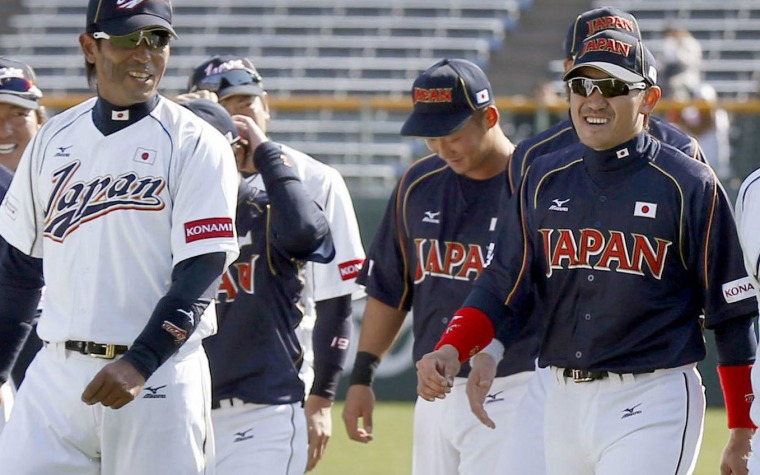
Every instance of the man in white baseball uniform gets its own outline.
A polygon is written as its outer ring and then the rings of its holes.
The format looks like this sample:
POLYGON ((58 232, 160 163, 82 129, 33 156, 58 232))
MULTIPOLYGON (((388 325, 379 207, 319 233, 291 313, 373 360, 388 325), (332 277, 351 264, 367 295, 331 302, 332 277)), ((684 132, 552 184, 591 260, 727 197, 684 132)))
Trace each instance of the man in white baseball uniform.
MULTIPOLYGON (((760 301, 760 168, 745 178, 738 193, 735 208, 735 215, 738 232, 744 255, 744 263, 757 297, 760 301)), ((754 448, 748 461, 747 466, 750 475, 760 475, 760 434, 756 430, 750 445, 754 448)), ((755 395, 760 393, 760 366, 754 365, 751 374, 752 388, 755 395)), ((760 424, 760 401, 754 396, 750 409, 750 416, 755 425, 760 424)))
MULTIPOLYGON (((300 300, 303 316, 298 326, 299 356, 281 365, 276 363, 272 351, 263 369, 255 350, 244 351, 245 346, 234 342, 242 333, 230 331, 226 320, 219 335, 205 343, 212 366, 214 406, 213 415, 218 455, 217 471, 232 474, 231 467, 244 466, 256 473, 264 467, 270 470, 282 467, 283 454, 308 452, 306 471, 313 469, 323 455, 332 432, 331 409, 348 350, 351 333, 352 298, 362 295, 361 288, 355 281, 365 257, 352 201, 345 183, 338 171, 297 150, 282 144, 277 144, 294 168, 308 195, 323 211, 329 225, 336 256, 329 263, 309 258, 303 265, 303 287, 300 300), (299 367, 308 396, 303 404, 308 438, 290 421, 285 420, 288 429, 295 427, 295 436, 290 440, 277 439, 275 430, 265 430, 268 423, 261 414, 303 399, 292 394, 293 379, 281 376, 299 367), (248 446, 240 442, 237 432, 249 429, 259 440, 248 446), (241 349, 238 355, 226 359, 223 348, 230 343, 241 349), (265 439, 277 449, 259 450, 265 439), (235 401, 249 403, 244 408, 232 407, 235 401)), ((268 97, 262 79, 250 59, 236 56, 213 56, 196 67, 189 80, 189 97, 196 95, 216 99, 231 114, 252 119, 260 130, 266 133, 271 119, 268 97)), ((255 294, 261 294, 266 287, 288 288, 286 272, 272 272, 265 275, 266 282, 257 277, 255 294)), ((220 290, 227 298, 220 297, 220 303, 231 304, 231 278, 220 290)), ((278 311, 274 302, 266 305, 270 317, 289 314, 292 309, 278 311)), ((260 189, 268 189, 261 177, 251 176, 250 182, 260 189)), ((234 307, 249 305, 238 297, 234 307)), ((230 318, 230 311, 225 311, 225 320, 230 318)), ((244 344, 253 345, 252 337, 244 344)), ((293 471, 294 462, 286 464, 293 471)), ((256 350, 262 351, 263 343, 256 350)), ((273 347, 281 349, 282 344, 273 347)))
POLYGON ((210 376, 201 340, 215 331, 215 316, 206 312, 224 269, 239 254, 234 225, 238 173, 229 143, 213 126, 155 92, 166 68, 173 31, 171 3, 166 0, 121 1, 90 0, 85 31, 79 38, 86 62, 88 81, 97 88, 97 96, 56 116, 44 125, 25 151, 10 188, 0 208, 0 233, 10 245, 0 259, 0 322, 22 325, 34 313, 43 274, 46 286, 45 306, 37 331, 45 344, 30 366, 9 422, 0 438, 0 466, 3 472, 18 475, 69 473, 127 475, 140 473, 207 474, 213 465, 213 440, 210 428, 210 376), (42 258, 42 275, 30 262, 42 258))

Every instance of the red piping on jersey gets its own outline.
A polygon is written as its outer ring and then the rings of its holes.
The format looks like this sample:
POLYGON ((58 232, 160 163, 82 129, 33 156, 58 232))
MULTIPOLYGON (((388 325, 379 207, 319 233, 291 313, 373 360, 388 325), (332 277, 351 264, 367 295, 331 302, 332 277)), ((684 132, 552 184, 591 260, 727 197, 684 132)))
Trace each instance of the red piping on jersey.
MULTIPOLYGON (((520 179, 524 176, 526 172, 527 166, 526 166, 529 161, 528 158, 532 151, 539 146, 547 142, 551 141, 555 139, 561 135, 569 131, 574 130, 572 126, 562 129, 553 135, 535 144, 528 148, 523 157, 523 161, 520 165, 520 179)), ((510 187, 510 191, 514 194, 515 188, 515 184, 513 180, 512 169, 511 165, 508 169, 508 174, 510 187)))
POLYGON ((527 224, 526 226, 525 219, 524 204, 526 188, 526 180, 521 181, 521 188, 519 197, 520 201, 520 209, 524 211, 521 214, 521 225, 523 237, 523 260, 520 271, 511 291, 509 293, 505 301, 505 305, 508 305, 516 292, 523 277, 527 269, 529 260, 528 258, 529 252, 527 224))
POLYGON ((422 163, 437 156, 434 153, 422 158, 411 165, 403 175, 399 183, 396 199, 396 216, 399 247, 402 253, 404 284, 404 291, 400 301, 396 309, 402 311, 405 309, 403 307, 411 286, 408 279, 408 268, 409 270, 408 254, 405 247, 405 241, 404 237, 409 235, 406 212, 407 208, 406 204, 409 196, 412 190, 418 183, 432 175, 440 172, 446 169, 446 165, 425 174, 415 180, 407 187, 402 200, 402 191, 404 188, 404 182, 410 172, 422 163))
POLYGON ((706 288, 709 288, 709 277, 707 265, 708 265, 708 251, 710 242, 711 230, 715 212, 717 205, 717 193, 719 185, 717 183, 717 178, 711 167, 713 182, 713 192, 712 203, 709 215, 708 225, 706 231, 706 235, 704 249, 704 279, 706 288))
MULTIPOLYGON (((672 181, 676 187, 679 193, 680 199, 679 227, 678 242, 678 250, 682 265, 683 265, 684 269, 688 269, 683 248, 684 244, 683 234, 684 222, 685 204, 684 194, 679 182, 670 174, 652 162, 648 164, 653 167, 672 181)), ((705 265, 706 263, 706 252, 705 254, 705 265)), ((705 275, 706 273, 706 267, 705 269, 705 275)))

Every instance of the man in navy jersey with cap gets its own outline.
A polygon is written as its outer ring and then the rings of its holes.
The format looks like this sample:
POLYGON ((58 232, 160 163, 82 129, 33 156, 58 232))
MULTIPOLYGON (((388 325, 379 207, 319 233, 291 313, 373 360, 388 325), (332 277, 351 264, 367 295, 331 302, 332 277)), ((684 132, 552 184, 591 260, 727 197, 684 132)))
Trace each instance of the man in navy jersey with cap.
POLYGON ((178 475, 206 474, 213 464, 213 434, 210 427, 210 374, 201 339, 215 332, 216 320, 211 304, 223 270, 239 255, 234 223, 238 177, 229 141, 203 119, 156 93, 169 57, 169 42, 174 35, 171 3, 166 0, 90 0, 84 33, 79 36, 90 84, 97 88, 97 96, 48 120, 27 147, 0 209, 0 234, 10 245, 0 257, 0 321, 22 325, 33 316, 44 274, 45 302, 37 333, 45 343, 29 367, 9 421, 0 437, 0 471, 16 475, 77 473, 123 475, 154 473, 178 475), (42 258, 42 275, 33 264, 42 258))
POLYGON ((756 342, 753 325, 758 306, 744 266, 731 208, 712 169, 644 133, 644 121, 660 97, 654 66, 648 62, 640 40, 616 31, 604 31, 587 38, 580 46, 573 66, 564 76, 570 89, 570 113, 581 142, 541 158, 528 169, 517 194, 505 212, 504 229, 521 229, 517 237, 500 234, 491 265, 485 270, 433 351, 418 362, 418 393, 424 398, 448 397, 450 377, 459 371, 460 363, 491 340, 495 327, 508 350, 534 304, 543 320, 538 364, 551 372, 545 403, 545 457, 547 474, 692 474, 701 440, 705 399, 696 363, 705 357, 704 328, 715 330, 719 367, 731 434, 723 456, 722 473, 744 474, 753 426, 749 418, 750 374, 756 342))
MULTIPOLYGON (((637 20, 632 14, 615 7, 601 7, 581 13, 570 26, 564 44, 564 67, 566 71, 572 66, 574 58, 581 43, 588 37, 600 31, 609 30, 618 31, 642 39, 637 20)), ((537 157, 577 143, 580 139, 569 117, 533 137, 521 141, 517 146, 509 168, 509 184, 512 191, 516 190, 525 171, 537 157)), ((644 127, 653 137, 678 149, 703 163, 707 163, 702 151, 695 139, 674 126, 655 116, 648 116, 644 127)), ((650 61, 654 62, 654 57, 650 56, 650 61)), ((647 49, 647 55, 651 55, 647 49)))
MULTIPOLYGON (((370 250, 368 262, 360 273, 359 282, 365 285, 368 299, 362 322, 357 354, 342 416, 350 439, 366 443, 373 439, 374 394, 371 386, 375 368, 391 346, 408 312, 413 310, 414 360, 432 350, 445 329, 450 317, 472 288, 473 283, 490 261, 499 223, 500 198, 506 187, 505 169, 515 147, 502 130, 490 83, 485 74, 477 65, 463 59, 443 59, 432 66, 415 79, 412 89, 413 112, 401 128, 402 135, 423 138, 432 154, 415 162, 403 175, 392 195, 370 250)), ((455 375, 451 398, 443 404, 433 404, 419 398, 415 406, 412 474, 416 475, 475 474, 491 473, 499 456, 504 438, 535 365, 536 341, 528 329, 520 334, 520 342, 509 349, 497 369, 491 358, 481 365, 479 356, 472 359, 472 372, 487 375, 493 382, 488 393, 488 407, 502 422, 493 430, 480 424, 470 411, 466 394, 466 378, 471 369, 469 364, 455 375)))

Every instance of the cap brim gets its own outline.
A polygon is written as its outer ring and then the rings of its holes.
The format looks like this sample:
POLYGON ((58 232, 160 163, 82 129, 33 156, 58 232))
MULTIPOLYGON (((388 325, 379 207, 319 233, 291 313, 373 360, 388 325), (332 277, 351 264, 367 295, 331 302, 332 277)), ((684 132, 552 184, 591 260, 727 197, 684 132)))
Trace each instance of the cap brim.
POLYGON ((178 36, 169 22, 155 15, 147 14, 139 14, 125 18, 119 18, 111 20, 99 22, 98 26, 106 33, 113 36, 123 36, 142 29, 163 29, 169 32, 174 38, 178 38, 178 36))
POLYGON ((13 105, 28 109, 35 110, 39 109, 40 105, 38 101, 33 99, 26 98, 22 96, 14 94, 0 93, 0 103, 4 103, 13 105))
POLYGON ((413 112, 403 124, 400 132, 402 136, 429 138, 434 138, 447 136, 457 131, 467 122, 474 112, 472 109, 466 109, 457 112, 437 113, 427 113, 413 112))
POLYGON ((611 63, 601 62, 588 62, 574 65, 563 77, 563 80, 567 80, 578 75, 576 71, 583 67, 591 67, 606 73, 613 77, 629 83, 642 82, 647 80, 641 75, 632 72, 625 68, 611 63))
POLYGON ((253 84, 247 84, 243 85, 233 86, 225 88, 219 90, 217 94, 219 100, 223 99, 230 96, 237 95, 254 95, 261 96, 265 93, 264 89, 260 87, 253 84))

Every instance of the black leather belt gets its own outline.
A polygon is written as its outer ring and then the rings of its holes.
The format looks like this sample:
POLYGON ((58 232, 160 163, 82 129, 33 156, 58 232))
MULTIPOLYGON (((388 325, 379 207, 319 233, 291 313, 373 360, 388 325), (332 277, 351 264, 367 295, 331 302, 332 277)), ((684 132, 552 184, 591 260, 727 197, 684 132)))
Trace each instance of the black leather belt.
POLYGON ((211 405, 212 410, 215 409, 220 409, 223 405, 226 407, 231 407, 243 405, 249 403, 241 399, 235 398, 225 398, 220 400, 212 400, 211 405))
POLYGON ((102 344, 89 341, 74 341, 70 340, 65 342, 65 349, 78 352, 82 354, 98 358, 109 359, 113 359, 117 356, 124 354, 128 350, 128 346, 124 345, 102 344))
POLYGON ((596 380, 600 380, 608 377, 608 372, 604 371, 594 371, 573 369, 569 368, 565 368, 563 372, 563 376, 569 378, 573 379, 574 382, 578 383, 587 382, 591 382, 596 380))

